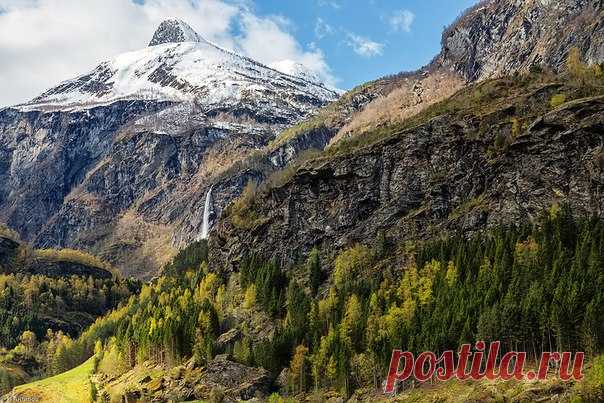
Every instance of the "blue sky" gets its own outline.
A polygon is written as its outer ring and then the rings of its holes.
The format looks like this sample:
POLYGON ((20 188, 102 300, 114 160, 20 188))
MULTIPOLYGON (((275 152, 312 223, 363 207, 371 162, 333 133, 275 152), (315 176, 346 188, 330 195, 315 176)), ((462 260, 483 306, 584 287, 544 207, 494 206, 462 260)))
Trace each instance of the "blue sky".
POLYGON ((187 22, 204 37, 224 47, 271 66, 283 66, 283 61, 294 61, 302 64, 329 85, 347 89, 388 74, 417 69, 431 60, 439 52, 441 32, 464 10, 473 4, 474 0, 160 0, 0 0, 0 107, 27 101, 63 81, 87 73, 102 61, 110 59, 121 53, 145 48, 158 25, 166 18, 179 18, 187 22))
POLYGON ((340 88, 349 89, 354 86, 387 74, 416 69, 428 63, 440 50, 440 41, 443 28, 451 23, 463 11, 474 4, 475 0, 407 0, 403 1, 387 0, 327 0, 281 1, 259 0, 255 2, 256 13, 263 15, 280 15, 291 21, 290 31, 302 45, 307 47, 315 45, 322 50, 326 60, 338 82, 340 88), (362 37, 382 45, 381 54, 360 56, 351 47, 350 35, 362 37), (408 33, 405 29, 405 15, 413 15, 408 33), (316 33, 318 24, 323 27, 316 33))

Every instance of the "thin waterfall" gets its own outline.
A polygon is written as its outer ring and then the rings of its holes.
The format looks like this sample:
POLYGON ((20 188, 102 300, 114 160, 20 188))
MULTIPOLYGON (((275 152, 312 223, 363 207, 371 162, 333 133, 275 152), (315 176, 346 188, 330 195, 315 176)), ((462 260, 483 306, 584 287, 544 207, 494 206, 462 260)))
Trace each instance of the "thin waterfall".
POLYGON ((211 196, 212 188, 211 186, 206 195, 203 216, 203 220, 201 234, 201 239, 208 239, 209 235, 210 226, 209 219, 210 221, 211 207, 212 209, 211 202, 211 196))

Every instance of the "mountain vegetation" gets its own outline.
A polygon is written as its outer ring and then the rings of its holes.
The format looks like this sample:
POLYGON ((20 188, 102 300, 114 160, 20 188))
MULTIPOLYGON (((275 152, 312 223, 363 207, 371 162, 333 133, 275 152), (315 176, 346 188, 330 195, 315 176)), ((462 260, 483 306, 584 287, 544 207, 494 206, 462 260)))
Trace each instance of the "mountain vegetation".
MULTIPOLYGON (((340 252, 333 263, 333 270, 317 290, 316 267, 326 268, 329 263, 319 261, 317 252, 297 267, 282 268, 276 261, 266 262, 251 258, 242 267, 241 272, 228 275, 208 271, 205 242, 197 243, 182 251, 163 276, 142 289, 141 293, 106 318, 100 319, 72 345, 88 346, 88 354, 94 353, 94 343, 102 354, 97 375, 111 378, 132 368, 144 367, 150 361, 169 369, 190 361, 186 368, 209 366, 218 355, 227 353, 236 363, 268 369, 275 376, 285 374, 281 392, 297 398, 320 391, 332 390, 343 396, 378 389, 389 364, 392 349, 401 347, 417 353, 424 351, 442 352, 476 340, 501 341, 504 351, 520 350, 528 352, 530 359, 539 358, 542 351, 585 351, 596 366, 604 347, 604 313, 601 289, 604 285, 604 222, 601 217, 577 218, 567 206, 561 205, 544 212, 538 224, 503 226, 469 238, 453 235, 429 241, 409 241, 396 245, 383 238, 366 245, 358 244, 340 252), (241 336, 224 344, 220 339, 234 328, 241 336), (262 329, 257 317, 271 323, 269 331, 262 329)), ((564 393, 587 397, 602 396, 604 378, 571 390, 567 386, 564 393)), ((141 390, 142 397, 153 398, 155 392, 141 390)), ((67 355, 77 353, 77 347, 66 347, 67 355)), ((104 392, 102 381, 98 389, 101 397, 104 392)), ((29 344, 23 339, 21 349, 29 344)), ((197 398, 209 398, 201 393, 197 398)))
MULTIPOLYGON (((596 369, 604 348, 603 272, 604 254, 604 222, 601 216, 574 211, 568 203, 554 204, 532 221, 500 224, 474 233, 452 230, 435 237, 398 239, 382 232, 364 242, 353 243, 332 255, 315 246, 305 259, 290 261, 264 257, 250 249, 242 257, 235 271, 210 260, 214 250, 201 240, 182 250, 163 270, 160 277, 142 287, 139 293, 96 322, 76 339, 52 331, 41 337, 30 331, 7 335, 16 347, 6 356, 48 356, 42 367, 49 375, 76 366, 97 352, 94 389, 101 401, 133 396, 141 398, 209 398, 218 394, 238 399, 251 392, 224 382, 204 378, 203 371, 225 370, 225 365, 240 365, 238 371, 268 370, 251 376, 254 393, 277 392, 297 399, 328 392, 347 397, 379 391, 393 349, 401 347, 412 352, 433 351, 438 354, 477 340, 502 341, 503 351, 526 350, 533 361, 544 351, 585 351, 596 369), (184 378, 187 387, 175 390, 170 385, 184 378), (133 381, 133 374, 147 379, 143 384, 133 381), (174 378, 174 367, 183 378, 174 378)), ((500 110, 513 105, 515 110, 507 136, 513 136, 544 113, 599 94, 602 79, 599 66, 588 69, 582 63, 576 64, 570 54, 566 79, 542 71, 475 85, 401 124, 412 127, 443 113, 484 115, 484 124, 496 124, 500 110), (548 102, 536 103, 525 96, 546 86, 548 102), (551 105, 558 95, 565 95, 561 105, 551 105)), ((76 278, 70 282, 42 286, 20 281, 23 290, 7 279, 18 301, 31 301, 27 288, 46 290, 83 309, 98 307, 101 300, 114 304, 128 296, 128 292, 115 296, 110 285, 76 278), (60 292, 60 286, 83 290, 68 297, 60 292), (109 290, 109 294, 94 294, 99 288, 109 290)), ((240 230, 254 231, 265 220, 255 208, 259 200, 290 181, 295 171, 257 186, 250 183, 228 212, 240 230)), ((604 397, 603 381, 595 368, 583 384, 561 386, 565 396, 588 399, 604 397)), ((311 157, 307 163, 313 164, 364 147, 361 142, 311 157)), ((451 212, 451 217, 484 204, 484 199, 479 198, 451 212)), ((75 252, 39 252, 44 257, 71 257, 75 252)), ((492 153, 504 152, 510 143, 494 141, 492 153)), ((402 393, 415 394, 412 382, 400 385, 402 393)), ((362 141, 377 143, 384 140, 366 135, 362 141)), ((389 134, 381 130, 377 136, 387 139, 389 134)))
POLYGON ((35 250, 25 243, 21 242, 15 232, 4 230, 0 238, 0 315, 0 388, 4 392, 31 378, 57 374, 73 367, 84 357, 89 357, 89 351, 81 346, 76 346, 73 340, 82 334, 98 317, 107 313, 139 291, 140 285, 138 281, 122 278, 106 263, 91 255, 76 250, 35 250))

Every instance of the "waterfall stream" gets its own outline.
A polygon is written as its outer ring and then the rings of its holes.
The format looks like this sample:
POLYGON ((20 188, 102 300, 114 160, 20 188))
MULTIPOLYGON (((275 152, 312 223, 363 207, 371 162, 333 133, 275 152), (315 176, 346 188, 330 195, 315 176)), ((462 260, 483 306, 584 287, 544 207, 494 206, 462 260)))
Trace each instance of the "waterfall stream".
POLYGON ((212 208, 211 203, 211 196, 212 188, 211 186, 206 195, 205 203, 204 205, 203 220, 201 234, 201 239, 208 239, 210 227, 209 218, 210 220, 211 208, 212 208))

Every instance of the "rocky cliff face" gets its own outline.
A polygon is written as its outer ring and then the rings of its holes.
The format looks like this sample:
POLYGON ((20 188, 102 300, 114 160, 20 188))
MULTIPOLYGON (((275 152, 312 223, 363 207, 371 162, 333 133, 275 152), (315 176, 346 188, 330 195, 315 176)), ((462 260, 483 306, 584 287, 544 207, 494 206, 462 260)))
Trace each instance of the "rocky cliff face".
POLYGON ((579 214, 604 213, 604 155, 602 130, 604 123, 604 96, 583 98, 548 112, 549 100, 554 94, 571 92, 562 83, 540 82, 525 86, 510 80, 496 80, 468 88, 445 103, 427 110, 419 125, 408 129, 396 128, 384 140, 324 157, 304 165, 288 183, 258 195, 249 207, 255 220, 244 230, 230 216, 222 221, 210 240, 211 261, 217 269, 236 270, 241 259, 253 253, 264 258, 277 257, 286 264, 295 263, 317 245, 328 256, 355 242, 372 243, 380 232, 393 242, 441 235, 446 232, 470 233, 503 223, 529 222, 556 203, 569 203, 579 214), (481 99, 477 104, 470 100, 477 97, 481 99))
POLYGON ((148 277, 172 256, 175 249, 201 236, 204 196, 213 183, 213 219, 249 180, 262 174, 254 171, 223 173, 230 165, 269 143, 282 130, 308 116, 337 97, 336 92, 301 77, 282 73, 220 48, 204 40, 182 21, 167 21, 160 26, 148 48, 122 55, 101 64, 90 73, 61 84, 26 104, 0 110, 0 219, 19 232, 23 238, 41 247, 68 247, 90 251, 120 267, 125 274, 148 277))
POLYGON ((466 84, 502 74, 528 71, 535 63, 559 70, 570 46, 578 46, 587 61, 602 62, 602 1, 489 0, 478 4, 462 16, 443 34, 443 50, 431 64, 418 72, 376 80, 351 91, 326 108, 318 109, 338 97, 292 63, 274 65, 288 75, 231 53, 204 40, 182 21, 168 21, 160 26, 148 48, 122 55, 103 63, 89 73, 55 87, 25 105, 0 110, 0 221, 5 221, 38 246, 69 247, 88 250, 112 262, 126 273, 146 278, 171 257, 176 249, 201 236, 206 191, 213 185, 211 222, 215 222, 249 180, 260 182, 272 171, 290 164, 303 149, 318 148, 409 117, 454 93, 466 84))
POLYGON ((434 63, 454 70, 467 80, 472 81, 499 76, 517 71, 526 73, 534 65, 548 66, 558 72, 563 68, 569 49, 576 46, 581 50, 585 61, 591 64, 604 62, 604 5, 601 0, 489 0, 481 1, 469 10, 443 33, 443 50, 434 63))

